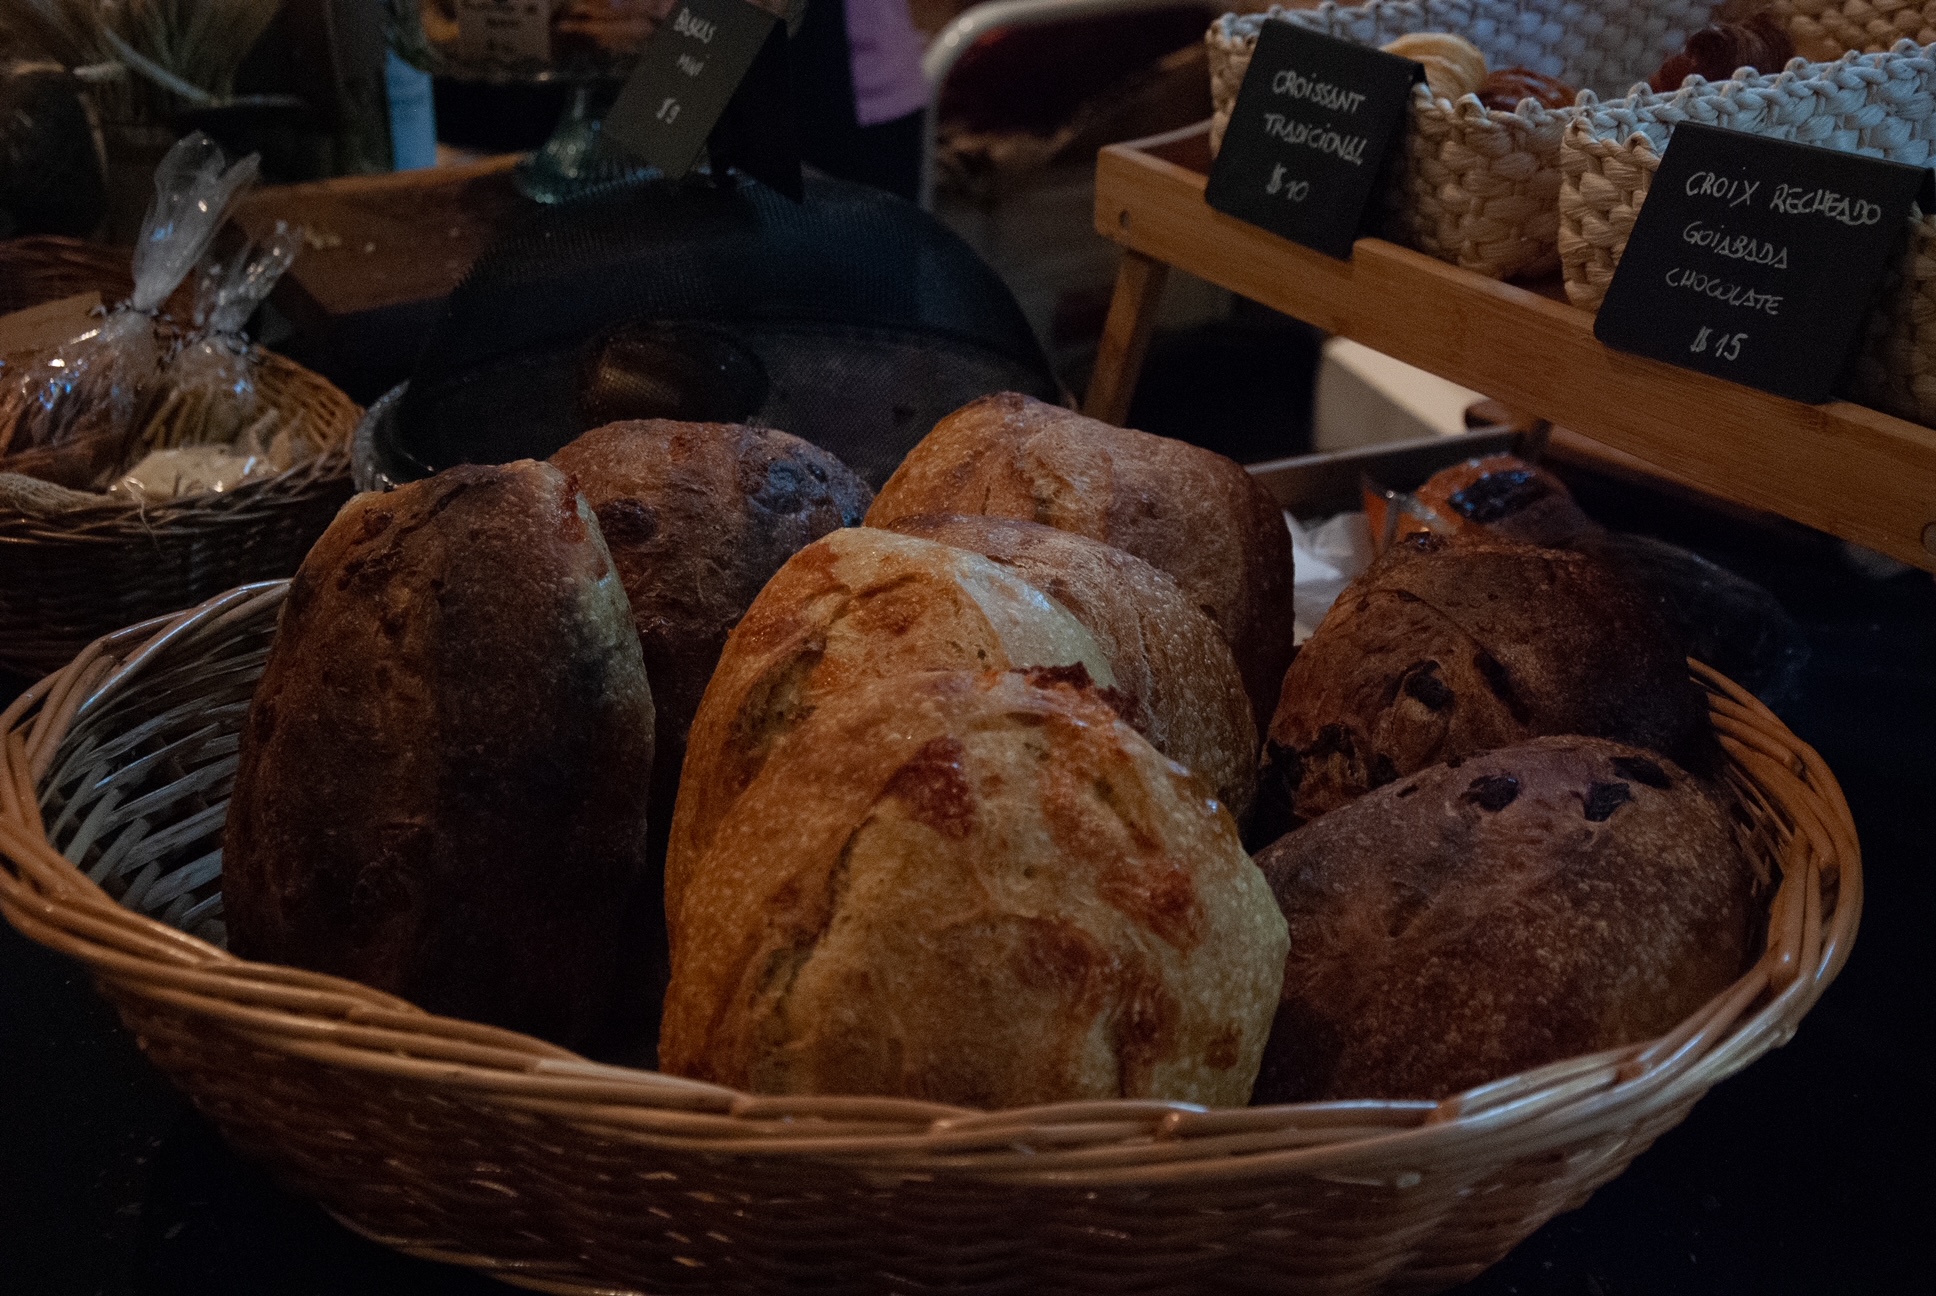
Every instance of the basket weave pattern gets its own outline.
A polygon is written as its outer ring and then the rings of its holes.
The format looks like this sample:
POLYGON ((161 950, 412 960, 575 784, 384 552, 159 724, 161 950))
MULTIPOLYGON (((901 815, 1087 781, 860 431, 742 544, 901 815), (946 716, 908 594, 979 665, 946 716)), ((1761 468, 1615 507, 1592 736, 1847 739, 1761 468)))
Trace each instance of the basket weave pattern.
POLYGON ((952 1290, 962 1292, 1434 1292, 1472 1277, 1555 1213, 1578 1204, 1677 1121, 1710 1086, 1785 1040, 1848 956, 1862 899, 1859 855, 1846 805, 1820 760, 1741 690, 1700 667, 1754 848, 1780 876, 1763 957, 1743 979, 1663 1039, 1557 1064, 1436 1102, 1366 1102, 1219 1110, 1152 1101, 1095 1102, 987 1113, 881 1098, 760 1097, 663 1075, 594 1064, 522 1035, 439 1017, 350 981, 237 959, 183 927, 219 941, 219 845, 240 727, 288 586, 277 582, 236 589, 190 612, 106 636, 0 716, 0 910, 27 936, 85 962, 150 1056, 242 1149, 363 1233, 412 1254, 474 1266, 521 1285, 561 1293, 952 1290))
POLYGON ((1847 52, 1886 52, 1904 38, 1920 45, 1936 43, 1936 0, 1774 0, 1769 11, 1788 28, 1798 50, 1808 57, 1814 49, 1837 55, 1847 52))
MULTIPOLYGON (((1608 288, 1675 123, 1691 121, 1926 167, 1936 161, 1936 45, 1919 47, 1904 41, 1888 54, 1847 54, 1829 63, 1794 62, 1774 76, 1750 72, 1719 83, 1693 78, 1671 94, 1640 93, 1603 103, 1586 95, 1564 137, 1559 247, 1567 296, 1577 306, 1596 311, 1608 288)), ((1853 395, 1903 417, 1936 425, 1936 218, 1913 217, 1903 260, 1888 278, 1882 297, 1867 323, 1863 350, 1855 366, 1853 395)))
MULTIPOLYGON (((1414 32, 1452 32, 1473 41, 1493 68, 1524 66, 1579 87, 1618 93, 1652 73, 1715 10, 1714 0, 1672 0, 1641 5, 1625 0, 1378 0, 1348 9, 1329 1, 1317 9, 1222 16, 1207 31, 1213 104, 1212 145, 1219 146, 1263 21, 1282 20, 1373 47, 1414 32)), ((1470 95, 1453 104, 1417 86, 1407 143, 1408 164, 1388 201, 1395 236, 1419 250, 1492 277, 1547 273, 1556 268, 1561 140, 1574 109, 1547 109, 1529 101, 1513 111, 1488 110, 1470 95)))

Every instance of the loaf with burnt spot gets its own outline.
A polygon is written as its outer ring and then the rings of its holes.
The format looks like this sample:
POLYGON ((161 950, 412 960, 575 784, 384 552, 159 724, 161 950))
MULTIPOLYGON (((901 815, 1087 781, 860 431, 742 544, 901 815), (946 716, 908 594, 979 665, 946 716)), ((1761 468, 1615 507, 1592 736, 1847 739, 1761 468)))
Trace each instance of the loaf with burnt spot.
POLYGON ((1265 838, 1332 810, 1369 791, 1434 764, 1540 736, 1568 733, 1608 738, 1652 749, 1703 775, 1713 770, 1719 755, 1702 696, 1689 677, 1684 648, 1654 599, 1589 552, 1535 548, 1491 537, 1408 536, 1344 590, 1288 671, 1266 742, 1257 823, 1265 838))
POLYGON ((789 433, 740 425, 634 419, 590 430, 551 456, 550 463, 570 475, 591 506, 619 572, 640 639, 656 709, 658 754, 654 816, 670 815, 688 729, 730 631, 774 572, 804 545, 837 528, 859 525, 873 493, 835 456, 789 433))
POLYGON ((1122 548, 1172 576, 1190 601, 1215 622, 1233 651, 1259 730, 1266 726, 1294 645, 1293 560, 1288 530, 1276 501, 1235 461, 1185 442, 1116 427, 1025 396, 1009 393, 982 398, 945 417, 911 452, 883 487, 866 517, 870 526, 890 527, 907 518, 931 514, 981 514, 1034 521, 1122 548))
POLYGON ((1072 671, 1040 673, 933 673, 861 683, 825 701, 771 757, 725 818, 686 895, 660 1046, 664 1070, 759 1093, 887 1095, 992 1109, 1083 1099, 1156 1098, 1235 1106, 1247 1100, 1282 978, 1285 924, 1230 818, 1193 777, 1162 756, 1072 671))
POLYGON ((1101 647, 1071 614, 1030 584, 976 553, 875 528, 838 530, 802 549, 769 582, 730 636, 690 731, 665 868, 665 908, 673 946, 681 940, 680 898, 720 821, 778 744, 830 697, 858 682, 935 670, 973 670, 1080 665, 1097 685, 1111 687, 1115 680, 1101 647))
POLYGON ((1437 1099, 1526 1069, 1663 1035, 1736 980, 1751 961, 1760 913, 1757 879, 1721 798, 1658 754, 1600 739, 1544 738, 1438 766, 1386 786, 1283 837, 1257 857, 1289 924, 1290 943, 1281 1002, 1256 1090, 1256 1103, 1360 1099, 1437 1099))
POLYGON ((234 953, 352 978, 437 1012, 520 1030, 568 1045, 582 1041, 609 1008, 626 904, 645 879, 653 703, 624 592, 591 512, 561 471, 527 460, 507 466, 458 466, 425 481, 352 499, 299 567, 244 726, 223 844, 223 899, 234 953))
POLYGON ((1017 519, 958 515, 902 519, 894 530, 977 552, 1025 579, 1071 612, 1094 636, 1110 662, 1126 719, 1161 751, 1197 774, 1242 824, 1255 786, 1258 739, 1235 660, 1216 626, 1187 600, 1171 577, 1125 551, 1076 534, 1017 519))

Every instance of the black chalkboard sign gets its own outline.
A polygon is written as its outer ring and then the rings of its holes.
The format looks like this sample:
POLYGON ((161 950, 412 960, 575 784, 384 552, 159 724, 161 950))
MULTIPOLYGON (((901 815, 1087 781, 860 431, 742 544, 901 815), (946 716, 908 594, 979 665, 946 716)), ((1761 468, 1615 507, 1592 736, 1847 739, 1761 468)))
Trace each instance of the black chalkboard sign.
POLYGON ((1887 263, 1900 248, 1912 200, 1929 200, 1931 173, 1921 168, 1691 123, 1676 126, 1595 323, 1595 335, 1608 345, 1805 402, 1825 402, 1854 350, 1887 263))
POLYGON ((1402 132, 1414 83, 1423 76, 1418 63, 1281 21, 1265 21, 1207 184, 1206 199, 1213 208, 1340 259, 1348 259, 1391 147, 1402 132))
POLYGON ((674 177, 687 173, 708 137, 778 21, 774 15, 743 0, 675 0, 671 13, 651 39, 604 122, 603 132, 632 156, 674 177))

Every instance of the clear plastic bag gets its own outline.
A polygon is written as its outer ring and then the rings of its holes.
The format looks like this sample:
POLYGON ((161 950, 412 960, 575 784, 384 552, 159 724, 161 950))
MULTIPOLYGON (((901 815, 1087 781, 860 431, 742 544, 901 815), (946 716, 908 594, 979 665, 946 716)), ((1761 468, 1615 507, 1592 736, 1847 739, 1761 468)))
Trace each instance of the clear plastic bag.
POLYGON ((252 155, 230 166, 214 141, 197 131, 175 145, 155 170, 155 200, 146 215, 132 261, 135 289, 129 300, 106 314, 96 328, 58 349, 0 392, 0 467, 76 487, 95 487, 113 476, 129 456, 158 388, 165 348, 153 320, 162 303, 203 255, 235 197, 256 178, 257 159, 252 155))
POLYGON ((236 441, 249 428, 264 442, 274 435, 275 411, 265 408, 255 382, 244 325, 295 258, 303 233, 279 221, 273 234, 260 249, 250 244, 230 258, 209 257, 203 262, 198 280, 194 319, 196 331, 168 364, 163 378, 166 394, 143 427, 139 445, 149 451, 236 441))

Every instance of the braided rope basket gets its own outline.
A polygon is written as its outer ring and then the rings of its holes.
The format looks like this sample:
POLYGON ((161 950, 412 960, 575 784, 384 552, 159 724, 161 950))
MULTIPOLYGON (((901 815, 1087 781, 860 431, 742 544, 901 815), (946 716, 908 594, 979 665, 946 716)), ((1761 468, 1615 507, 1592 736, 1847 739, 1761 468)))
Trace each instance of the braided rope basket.
POLYGON ((1779 878, 1763 956, 1740 981, 1664 1038, 1515 1075, 1441 1102, 1351 1102, 1222 1111, 1154 1101, 1108 1101, 989 1113, 866 1097, 759 1097, 665 1075, 594 1064, 525 1036, 431 1015, 356 983, 233 958, 220 947, 220 837, 241 726, 288 586, 278 582, 238 588, 187 613, 107 635, 0 714, 0 911, 27 936, 84 962, 153 1060, 248 1154, 360 1232, 415 1255, 477 1267, 517 1285, 554 1293, 841 1291, 1078 1292, 1433 1292, 1473 1277, 1555 1213, 1576 1206, 1681 1118, 1708 1088, 1786 1040, 1848 956, 1861 904, 1860 858, 1846 803, 1820 759, 1739 688, 1699 666, 1751 843, 1779 878))
MULTIPOLYGON (((362 410, 329 381, 289 359, 260 349, 253 352, 255 381, 262 400, 278 411, 315 453, 281 474, 244 483, 234 489, 145 505, 106 494, 77 505, 66 495, 42 508, 30 483, 14 476, 0 493, 0 669, 36 674, 55 669, 105 631, 182 609, 244 582, 290 575, 351 493, 349 446, 362 410)), ((81 292, 98 291, 106 302, 120 301, 133 292, 127 253, 49 236, 0 243, 0 311, 10 311, 81 292)), ((179 289, 167 306, 184 308, 179 289)))
MULTIPOLYGON (((1559 241, 1565 289, 1575 306, 1598 310, 1676 123, 1691 121, 1926 167, 1936 163, 1936 45, 1918 47, 1904 40, 1888 53, 1850 53, 1826 64, 1794 60, 1778 75, 1745 72, 1713 84, 1695 76, 1671 94, 1639 93, 1604 103, 1584 94, 1562 149, 1559 241)), ((1864 346, 1852 373, 1853 396, 1900 416, 1936 426, 1936 217, 1914 213, 1902 260, 1886 280, 1882 296, 1866 324, 1864 346)))
MULTIPOLYGON (((1414 32, 1452 32, 1480 48, 1491 68, 1524 66, 1579 87, 1618 93, 1653 73, 1717 7, 1713 0, 1664 0, 1640 5, 1627 0, 1378 0, 1348 9, 1329 0, 1316 9, 1222 16, 1207 31, 1213 102, 1212 147, 1219 146, 1263 21, 1285 21, 1373 47, 1414 32)), ((1549 109, 1527 100, 1514 111, 1489 110, 1470 94, 1455 103, 1416 86, 1405 166, 1388 201, 1393 236, 1419 250, 1493 278, 1549 273, 1556 268, 1561 137, 1574 109, 1549 109)))

